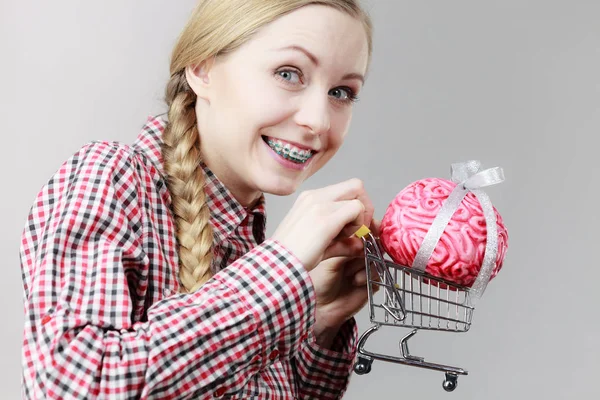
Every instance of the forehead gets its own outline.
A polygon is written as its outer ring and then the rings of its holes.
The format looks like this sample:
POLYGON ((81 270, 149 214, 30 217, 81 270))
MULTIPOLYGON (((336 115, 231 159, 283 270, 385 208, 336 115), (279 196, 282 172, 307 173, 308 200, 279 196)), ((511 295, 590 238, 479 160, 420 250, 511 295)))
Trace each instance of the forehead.
POLYGON ((309 5, 296 10, 281 17, 262 28, 250 42, 248 50, 264 51, 270 53, 276 53, 282 48, 292 46, 301 46, 317 57, 321 66, 325 68, 343 69, 348 72, 364 73, 368 62, 368 44, 365 30, 361 21, 345 13, 331 7, 320 5, 309 5))

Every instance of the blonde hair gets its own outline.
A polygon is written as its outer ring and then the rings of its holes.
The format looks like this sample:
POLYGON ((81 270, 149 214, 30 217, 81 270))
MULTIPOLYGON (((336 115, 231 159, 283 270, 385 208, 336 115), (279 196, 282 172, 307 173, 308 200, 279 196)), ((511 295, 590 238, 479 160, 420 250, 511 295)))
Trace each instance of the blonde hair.
POLYGON ((181 292, 193 293, 212 277, 211 269, 213 234, 209 221, 210 215, 204 191, 205 177, 201 166, 200 137, 197 126, 195 108, 196 96, 186 81, 185 68, 232 51, 250 39, 257 30, 281 16, 307 5, 323 5, 333 7, 362 21, 366 32, 370 60, 372 51, 372 24, 369 16, 360 7, 357 0, 200 0, 183 30, 173 50, 170 67, 171 76, 166 89, 166 102, 168 106, 168 120, 163 136, 162 153, 175 220, 179 259, 179 278, 181 282, 181 292))

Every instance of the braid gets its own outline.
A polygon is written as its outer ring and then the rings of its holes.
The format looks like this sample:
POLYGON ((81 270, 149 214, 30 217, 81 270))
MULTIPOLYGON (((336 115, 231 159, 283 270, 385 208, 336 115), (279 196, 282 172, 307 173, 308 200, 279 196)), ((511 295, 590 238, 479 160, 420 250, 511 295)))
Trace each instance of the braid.
POLYGON ((211 269, 213 233, 209 220, 210 214, 204 192, 205 177, 201 166, 200 137, 197 129, 195 108, 196 96, 190 88, 183 69, 171 77, 166 89, 166 102, 169 107, 168 122, 163 135, 162 155, 167 176, 167 185, 171 194, 176 226, 179 260, 179 276, 181 283, 181 291, 191 293, 201 287, 212 275, 211 269))

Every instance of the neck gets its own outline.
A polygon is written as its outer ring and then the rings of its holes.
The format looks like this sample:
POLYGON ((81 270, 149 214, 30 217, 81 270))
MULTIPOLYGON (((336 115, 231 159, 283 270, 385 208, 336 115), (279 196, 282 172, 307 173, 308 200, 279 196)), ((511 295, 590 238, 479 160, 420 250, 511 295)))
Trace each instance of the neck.
POLYGON ((239 204, 247 210, 254 208, 261 198, 263 194, 262 191, 249 189, 244 183, 239 180, 235 174, 229 173, 230 169, 226 167, 222 167, 223 164, 214 163, 209 160, 205 160, 203 161, 208 168, 215 176, 227 189, 239 204))

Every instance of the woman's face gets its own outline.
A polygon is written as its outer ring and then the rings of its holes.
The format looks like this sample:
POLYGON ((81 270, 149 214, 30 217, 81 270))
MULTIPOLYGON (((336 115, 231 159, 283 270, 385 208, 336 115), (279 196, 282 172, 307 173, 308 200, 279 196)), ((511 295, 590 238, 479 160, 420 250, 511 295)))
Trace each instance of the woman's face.
POLYGON ((279 195, 292 194, 302 182, 321 168, 339 149, 347 133, 351 118, 354 98, 360 92, 368 61, 368 47, 366 34, 361 21, 327 6, 311 5, 287 14, 260 30, 251 40, 229 54, 217 57, 214 62, 188 69, 187 76, 191 86, 198 95, 196 110, 204 160, 208 166, 244 206, 248 206, 264 192, 279 195))

